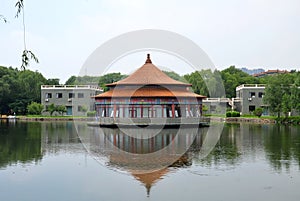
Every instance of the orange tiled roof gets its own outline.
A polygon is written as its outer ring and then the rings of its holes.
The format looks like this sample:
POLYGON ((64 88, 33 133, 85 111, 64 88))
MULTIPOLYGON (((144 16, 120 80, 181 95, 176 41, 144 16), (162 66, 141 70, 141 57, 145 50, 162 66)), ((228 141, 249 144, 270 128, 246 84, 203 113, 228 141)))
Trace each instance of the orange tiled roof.
POLYGON ((255 74, 253 74, 254 77, 258 77, 268 75, 277 74, 284 73, 288 73, 288 71, 286 70, 269 70, 267 71, 255 74))
POLYGON ((191 84, 189 84, 174 80, 161 71, 159 68, 152 64, 152 62, 150 58, 150 54, 147 54, 147 59, 144 65, 138 69, 132 74, 126 78, 117 82, 111 83, 112 84, 107 84, 106 86, 127 85, 142 85, 140 86, 147 85, 176 85, 187 86, 191 86, 191 84))
POLYGON ((129 87, 131 88, 121 87, 117 87, 113 89, 111 89, 111 90, 101 94, 95 96, 96 100, 98 98, 107 98, 111 97, 115 98, 122 97, 180 97, 201 98, 206 98, 205 96, 199 95, 192 92, 184 88, 179 89, 181 88, 171 89, 169 90, 165 88, 153 88, 149 87, 135 88, 129 87))

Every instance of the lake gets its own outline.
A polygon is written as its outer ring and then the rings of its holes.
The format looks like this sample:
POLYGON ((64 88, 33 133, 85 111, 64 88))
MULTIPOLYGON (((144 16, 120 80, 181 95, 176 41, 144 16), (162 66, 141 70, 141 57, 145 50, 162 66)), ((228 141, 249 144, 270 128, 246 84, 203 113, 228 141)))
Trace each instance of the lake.
POLYGON ((148 129, 140 128, 122 128, 118 129, 108 128, 88 127, 85 122, 41 122, 1 121, 0 126, 0 195, 2 201, 80 201, 120 200, 124 201, 159 200, 185 201, 194 200, 228 200, 233 201, 252 200, 300 200, 300 126, 245 124, 225 124, 221 134, 213 136, 217 131, 219 124, 214 125, 210 128, 188 128, 172 129, 152 128, 148 129))

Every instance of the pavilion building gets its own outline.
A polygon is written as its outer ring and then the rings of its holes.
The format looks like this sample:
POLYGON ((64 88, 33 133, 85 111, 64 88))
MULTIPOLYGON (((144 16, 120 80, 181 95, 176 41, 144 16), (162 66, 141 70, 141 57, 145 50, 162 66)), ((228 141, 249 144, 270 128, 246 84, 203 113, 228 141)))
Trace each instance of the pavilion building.
POLYGON ((100 118, 100 122, 112 123, 117 121, 119 119, 129 119, 140 120, 140 123, 145 123, 147 119, 159 119, 200 118, 202 114, 202 99, 207 97, 191 92, 191 84, 181 82, 173 79, 168 76, 153 64, 148 53, 146 63, 138 69, 132 74, 126 78, 117 82, 106 84, 111 90, 95 96, 97 116, 100 118))

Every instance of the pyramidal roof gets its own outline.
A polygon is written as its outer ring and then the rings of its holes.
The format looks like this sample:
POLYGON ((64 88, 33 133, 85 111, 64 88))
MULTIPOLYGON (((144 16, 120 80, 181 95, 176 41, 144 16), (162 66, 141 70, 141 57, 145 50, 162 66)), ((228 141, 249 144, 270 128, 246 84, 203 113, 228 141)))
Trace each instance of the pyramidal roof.
POLYGON ((106 86, 127 85, 168 85, 187 86, 191 86, 191 84, 184 83, 173 79, 171 78, 159 69, 159 68, 152 64, 152 62, 150 58, 150 54, 147 54, 147 59, 144 65, 142 66, 138 69, 132 74, 126 78, 117 82, 111 83, 112 84, 107 84, 106 86))

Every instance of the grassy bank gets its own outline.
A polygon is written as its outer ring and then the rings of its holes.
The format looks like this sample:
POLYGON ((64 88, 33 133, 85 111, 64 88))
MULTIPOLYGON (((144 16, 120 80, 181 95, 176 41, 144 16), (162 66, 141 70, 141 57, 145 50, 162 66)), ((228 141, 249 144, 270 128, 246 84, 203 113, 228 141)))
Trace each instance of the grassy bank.
POLYGON ((262 123, 269 123, 288 124, 299 125, 300 123, 300 116, 282 117, 279 118, 275 116, 266 116, 258 117, 254 115, 243 115, 239 117, 226 117, 226 115, 218 114, 217 115, 213 114, 207 114, 203 116, 214 119, 219 119, 228 122, 243 122, 262 123))
POLYGON ((20 120, 29 121, 61 121, 59 120, 64 121, 81 120, 89 120, 94 119, 93 117, 81 116, 52 116, 34 115, 28 115, 26 116, 18 116, 16 117, 20 120))

